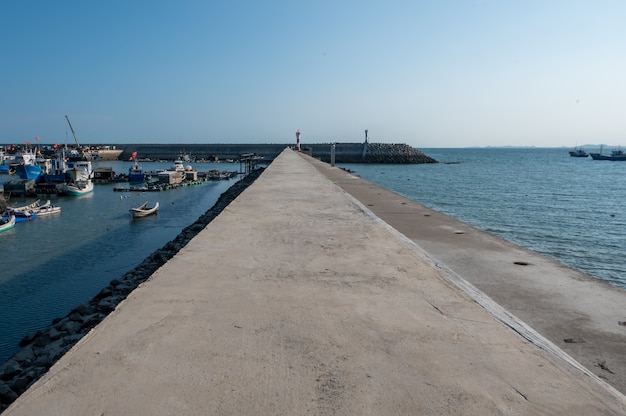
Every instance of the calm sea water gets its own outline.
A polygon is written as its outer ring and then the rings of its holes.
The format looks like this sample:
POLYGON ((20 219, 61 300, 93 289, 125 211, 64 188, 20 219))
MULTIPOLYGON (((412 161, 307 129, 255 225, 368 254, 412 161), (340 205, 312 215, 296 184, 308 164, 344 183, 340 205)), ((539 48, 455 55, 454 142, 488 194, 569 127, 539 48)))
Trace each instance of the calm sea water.
MULTIPOLYGON (((17 224, 14 229, 0 234, 0 363, 18 351, 18 343, 23 336, 47 327, 54 318, 64 316, 74 307, 89 300, 112 280, 120 277, 143 261, 147 256, 173 239, 186 227, 207 211, 237 179, 204 183, 161 192, 148 193, 130 192, 114 192, 113 187, 120 184, 96 184, 93 193, 78 197, 51 197, 52 204, 62 207, 61 213, 38 218, 31 221, 17 224), (158 215, 136 220, 130 218, 129 209, 147 201, 160 203, 158 215)), ((239 171, 239 164, 215 163, 192 163, 200 173, 213 169, 239 171)), ((95 162, 93 167, 110 166, 118 173, 127 172, 131 162, 95 162)), ((171 163, 143 163, 144 171, 170 168, 171 163)), ((11 204, 17 206, 33 202, 35 198, 25 199, 11 199, 11 204)), ((0 181, 13 180, 14 176, 0 175, 0 181)))
POLYGON ((425 153, 443 163, 427 165, 339 165, 350 169, 363 178, 431 208, 540 253, 620 287, 626 288, 626 185, 626 162, 595 161, 590 158, 572 158, 565 149, 482 148, 478 149, 420 149, 425 153))

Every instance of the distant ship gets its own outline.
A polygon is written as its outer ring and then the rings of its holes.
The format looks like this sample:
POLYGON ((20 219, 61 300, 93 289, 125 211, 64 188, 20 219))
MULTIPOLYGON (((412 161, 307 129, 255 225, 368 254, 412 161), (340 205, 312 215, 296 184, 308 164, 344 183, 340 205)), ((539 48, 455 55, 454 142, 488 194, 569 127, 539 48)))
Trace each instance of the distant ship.
POLYGON ((95 160, 107 160, 105 161, 117 160, 120 155, 124 150, 112 149, 106 147, 91 151, 91 158, 95 160))
POLYGON ((570 156, 573 157, 588 157, 588 153, 581 148, 577 148, 569 152, 570 156))
POLYGON ((610 155, 605 155, 601 153, 602 149, 599 153, 590 153, 590 157, 591 156, 593 160, 598 160, 621 161, 626 161, 626 153, 620 149, 614 149, 616 150, 612 150, 610 155))

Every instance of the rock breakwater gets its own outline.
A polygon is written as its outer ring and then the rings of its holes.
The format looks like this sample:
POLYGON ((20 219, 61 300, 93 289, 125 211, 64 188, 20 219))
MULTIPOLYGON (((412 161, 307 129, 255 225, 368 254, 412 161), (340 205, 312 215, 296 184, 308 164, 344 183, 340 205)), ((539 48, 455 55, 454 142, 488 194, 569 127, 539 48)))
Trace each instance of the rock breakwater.
MULTIPOLYGON (((138 144, 116 145, 124 150, 120 156, 120 160, 126 160, 135 152, 142 158, 153 160, 172 160, 180 155, 184 148, 185 155, 193 160, 239 160, 243 154, 254 154, 260 157, 266 162, 270 162, 276 157, 287 147, 293 147, 293 143, 285 143, 283 144, 138 144)), ((334 145, 335 163, 354 163, 407 164, 436 163, 437 161, 429 157, 419 150, 407 144, 377 143, 311 143, 303 142, 301 146, 302 150, 314 157, 328 163, 331 161, 331 153, 334 145)))
POLYGON ((406 144, 390 144, 372 143, 366 145, 366 150, 362 163, 393 164, 414 164, 437 163, 437 161, 418 150, 406 144))
POLYGON ((229 204, 261 175, 264 169, 256 169, 225 191, 211 208, 193 223, 185 228, 177 237, 149 256, 139 265, 119 278, 113 280, 88 302, 72 309, 65 317, 53 319, 50 328, 25 336, 20 343, 21 349, 0 367, 0 414, 36 381, 84 336, 110 313, 139 285, 144 282, 160 267, 169 260, 226 208, 229 204))

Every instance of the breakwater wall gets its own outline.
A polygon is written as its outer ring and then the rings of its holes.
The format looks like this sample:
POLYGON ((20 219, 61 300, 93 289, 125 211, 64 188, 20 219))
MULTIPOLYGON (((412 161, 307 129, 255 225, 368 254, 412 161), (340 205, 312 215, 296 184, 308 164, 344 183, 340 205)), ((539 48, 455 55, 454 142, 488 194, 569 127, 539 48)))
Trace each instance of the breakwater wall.
MULTIPOLYGON (((242 154, 254 154, 262 157, 267 161, 271 161, 276 157, 287 147, 293 147, 293 144, 275 144, 120 144, 115 146, 119 149, 124 149, 118 159, 127 161, 133 152, 137 152, 137 156, 142 159, 147 158, 154 160, 172 160, 182 153, 186 154, 197 160, 224 160, 229 159, 238 160, 242 154)), ((437 161, 429 157, 422 152, 406 144, 370 143, 334 143, 335 163, 387 163, 402 164, 437 163, 437 161)), ((333 144, 329 143, 311 144, 301 144, 302 151, 325 162, 330 163, 333 144)))

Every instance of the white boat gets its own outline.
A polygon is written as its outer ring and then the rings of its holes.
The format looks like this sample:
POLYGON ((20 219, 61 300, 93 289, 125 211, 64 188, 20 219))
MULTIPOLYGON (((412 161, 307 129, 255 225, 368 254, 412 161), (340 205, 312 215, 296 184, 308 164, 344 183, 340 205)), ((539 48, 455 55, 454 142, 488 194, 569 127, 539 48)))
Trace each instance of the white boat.
POLYGON ((72 181, 90 181, 92 176, 93 172, 91 161, 87 160, 82 160, 78 161, 68 161, 66 164, 66 172, 72 181))
POLYGON ((63 191, 66 195, 78 196, 89 193, 93 191, 93 184, 91 180, 78 180, 65 184, 63 191))
POLYGON ((156 214, 159 207, 159 203, 157 201, 153 207, 148 207, 148 202, 145 202, 144 204, 139 207, 135 208, 132 208, 129 210, 133 218, 139 218, 148 216, 154 214, 156 214))
POLYGON ((70 182, 65 185, 64 192, 67 195, 82 195, 93 191, 93 185, 91 178, 93 173, 91 161, 87 160, 81 160, 79 161, 68 161, 66 164, 67 168, 66 172, 70 179, 70 182))
POLYGON ((60 213, 61 209, 61 207, 57 206, 51 204, 50 200, 47 200, 47 202, 34 208, 33 210, 36 214, 38 217, 56 213, 60 213))
POLYGON ((40 201, 39 199, 34 202, 30 204, 22 206, 16 207, 8 207, 8 210, 16 212, 22 212, 34 210, 40 206, 40 201))
POLYGON ((14 215, 10 215, 8 219, 4 220, 0 219, 0 232, 6 231, 10 229, 14 228, 16 220, 15 216, 14 215))

